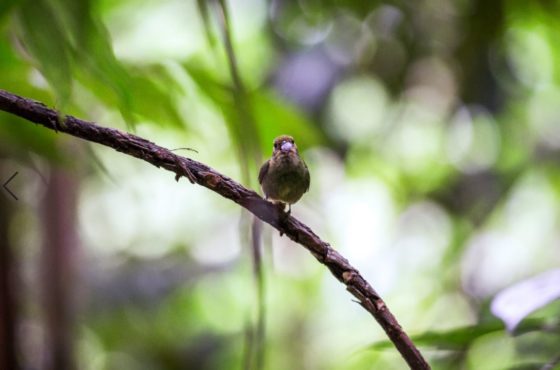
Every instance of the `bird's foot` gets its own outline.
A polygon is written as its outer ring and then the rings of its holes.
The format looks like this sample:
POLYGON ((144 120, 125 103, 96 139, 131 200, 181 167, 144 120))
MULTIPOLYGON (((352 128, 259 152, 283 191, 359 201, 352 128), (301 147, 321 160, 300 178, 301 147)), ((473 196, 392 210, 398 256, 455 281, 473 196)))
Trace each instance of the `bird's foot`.
MULTIPOLYGON (((290 216, 291 212, 291 205, 288 204, 288 209, 286 212, 285 209, 286 204, 284 203, 279 203, 280 213, 281 215, 279 220, 281 225, 285 225, 286 222, 290 216)), ((283 236, 284 234, 281 230, 280 232, 280 236, 283 236)))

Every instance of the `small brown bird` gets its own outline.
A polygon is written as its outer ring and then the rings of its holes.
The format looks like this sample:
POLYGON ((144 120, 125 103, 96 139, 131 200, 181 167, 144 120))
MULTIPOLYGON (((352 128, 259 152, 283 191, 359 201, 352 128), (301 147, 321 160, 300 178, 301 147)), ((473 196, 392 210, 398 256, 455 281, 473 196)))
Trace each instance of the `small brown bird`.
POLYGON ((293 138, 287 135, 283 135, 276 138, 273 143, 273 150, 272 157, 261 166, 258 179, 266 198, 276 203, 281 205, 284 211, 286 203, 288 206, 288 215, 291 211, 291 205, 297 202, 310 187, 310 175, 307 167, 304 161, 299 155, 296 145, 293 138))

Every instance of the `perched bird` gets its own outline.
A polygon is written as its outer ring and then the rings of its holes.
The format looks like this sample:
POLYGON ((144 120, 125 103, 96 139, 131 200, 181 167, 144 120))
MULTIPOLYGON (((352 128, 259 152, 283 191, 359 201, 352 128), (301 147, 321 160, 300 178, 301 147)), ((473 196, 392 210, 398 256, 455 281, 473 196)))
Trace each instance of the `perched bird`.
POLYGON ((309 188, 310 184, 310 175, 307 167, 304 161, 299 155, 294 139, 291 136, 283 135, 276 138, 273 143, 273 150, 272 157, 261 166, 258 179, 267 200, 270 200, 280 205, 284 211, 286 203, 288 206, 288 210, 287 214, 290 214, 292 204, 296 203, 309 188))

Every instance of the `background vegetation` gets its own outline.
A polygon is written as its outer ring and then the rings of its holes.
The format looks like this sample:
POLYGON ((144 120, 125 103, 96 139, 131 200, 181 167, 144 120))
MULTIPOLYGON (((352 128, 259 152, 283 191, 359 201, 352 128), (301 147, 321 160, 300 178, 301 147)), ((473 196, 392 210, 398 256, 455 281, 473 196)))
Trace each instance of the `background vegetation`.
MULTIPOLYGON (((435 369, 559 369, 560 223, 560 125, 557 106, 560 99, 559 1, 420 1, 246 0, 222 1, 164 0, 3 0, 0 4, 0 88, 56 106, 61 112, 139 134, 168 148, 193 148, 183 153, 257 189, 257 169, 270 152, 273 137, 286 133, 294 136, 312 174, 311 190, 292 211, 351 261, 376 288, 435 369)), ((174 182, 170 174, 110 150, 51 132, 0 112, 0 181, 18 172, 10 186, 19 200, 0 194, 0 275, 7 288, 1 292, 2 348, 12 369, 238 369, 246 366, 252 324, 256 319, 256 288, 252 277, 248 226, 251 220, 235 205, 202 188, 174 182)), ((375 322, 307 252, 266 227, 263 244, 267 310, 266 369, 403 369, 406 365, 375 322)))

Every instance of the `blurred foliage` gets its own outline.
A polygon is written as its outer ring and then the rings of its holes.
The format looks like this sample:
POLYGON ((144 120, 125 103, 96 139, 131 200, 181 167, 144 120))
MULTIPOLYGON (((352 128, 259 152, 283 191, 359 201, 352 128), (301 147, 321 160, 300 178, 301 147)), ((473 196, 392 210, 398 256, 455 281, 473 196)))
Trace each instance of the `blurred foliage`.
MULTIPOLYGON (((270 153, 273 138, 281 134, 293 135, 312 172, 312 189, 294 208, 294 214, 350 259, 378 291, 436 369, 558 369, 558 299, 526 317, 512 333, 489 310, 493 297, 511 285, 560 265, 560 128, 557 105, 560 98, 560 47, 556 41, 560 19, 559 1, 347 1, 307 0, 187 1, 3 0, 0 4, 0 87, 99 124, 128 129, 169 148, 189 147, 199 151, 185 153, 255 188, 259 161, 270 153)), ((30 267, 40 262, 43 184, 51 166, 67 165, 80 183, 78 209, 81 259, 76 269, 82 282, 76 311, 75 356, 80 369, 240 369, 249 339, 245 325, 256 313, 245 232, 237 207, 202 189, 172 182, 172 176, 102 148, 72 152, 62 136, 0 112, 0 157, 3 170, 19 169, 21 202, 11 221, 11 237, 24 267, 24 285, 27 292, 39 291, 41 276, 30 267)), ((405 365, 377 325, 310 256, 276 234, 264 236, 268 291, 266 369, 402 369, 405 365)), ((25 335, 20 346, 24 367, 42 369, 48 345, 39 341, 46 329, 40 295, 24 294, 20 327, 25 335)), ((64 212, 49 209, 52 218, 64 212)))

